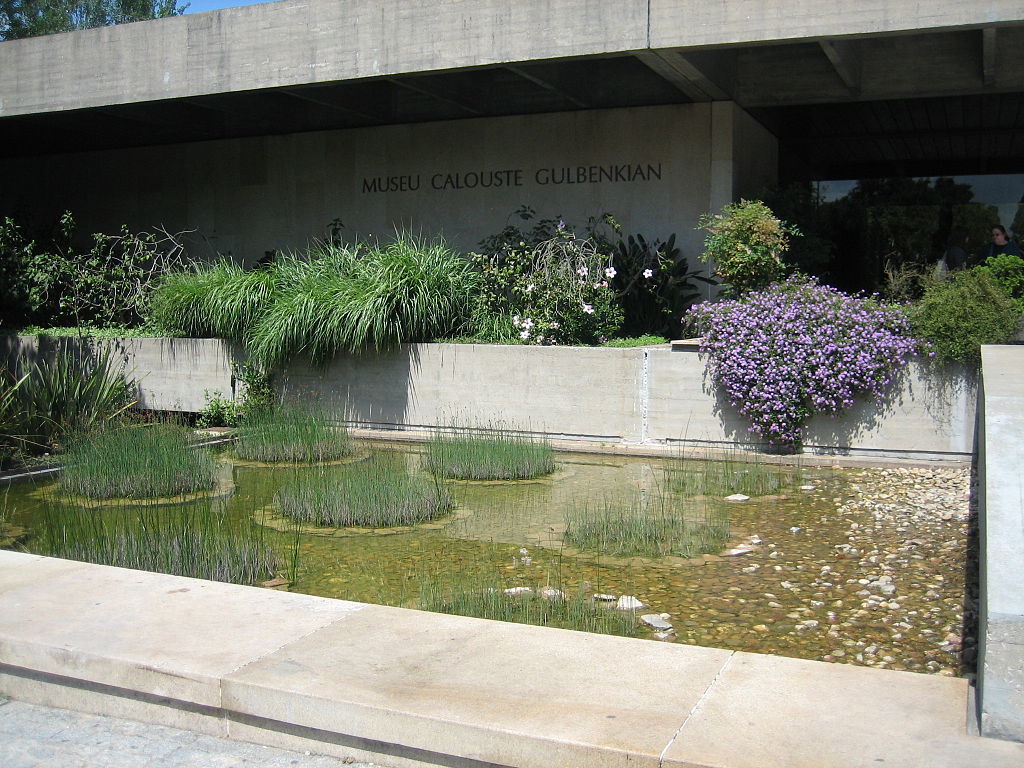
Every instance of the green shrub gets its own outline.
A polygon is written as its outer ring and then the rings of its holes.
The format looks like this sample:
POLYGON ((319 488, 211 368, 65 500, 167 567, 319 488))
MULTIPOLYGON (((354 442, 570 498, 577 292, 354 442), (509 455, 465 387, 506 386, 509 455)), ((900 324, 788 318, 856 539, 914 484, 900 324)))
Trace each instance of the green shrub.
POLYGON ((153 425, 107 429, 78 436, 69 445, 59 486, 63 494, 94 499, 128 498, 135 499, 168 497, 214 488, 216 481, 216 460, 208 449, 192 447, 188 429, 174 424, 163 423, 153 425))
POLYGON ((452 498, 443 485, 419 475, 410 475, 401 461, 381 456, 368 462, 326 469, 311 479, 304 479, 283 488, 277 493, 276 502, 282 514, 294 520, 321 526, 352 526, 376 528, 409 525, 425 522, 447 513, 453 506, 452 498))
POLYGON ((984 270, 974 269, 968 271, 951 273, 945 281, 933 281, 927 288, 921 301, 910 310, 915 335, 931 343, 938 360, 979 364, 981 357, 981 344, 1001 344, 1013 339, 1017 332, 1021 316, 1020 308, 984 270))
POLYGON ((715 274, 723 280, 729 291, 735 294, 764 287, 784 277, 787 269, 782 257, 788 249, 790 236, 799 235, 799 231, 777 218, 763 202, 742 200, 725 206, 720 214, 701 216, 698 228, 706 231, 705 250, 700 259, 705 262, 715 261, 715 274))
POLYGON ((307 463, 330 461, 346 457, 354 451, 352 440, 345 426, 332 423, 327 414, 315 408, 306 408, 295 405, 283 405, 273 410, 258 410, 250 413, 239 427, 236 448, 238 456, 246 461, 307 463))
POLYGON ((1020 311, 1024 313, 1024 260, 1020 256, 1004 253, 990 257, 978 269, 988 275, 1009 296, 1017 302, 1020 311))
POLYGON ((203 390, 207 404, 205 408, 197 414, 196 425, 201 428, 218 427, 238 427, 251 417, 261 413, 268 413, 276 409, 276 398, 272 383, 273 375, 260 367, 250 363, 240 365, 232 364, 233 377, 245 385, 240 397, 228 399, 219 391, 203 390))
POLYGON ((124 225, 117 234, 94 233, 87 249, 74 243, 76 225, 71 212, 64 212, 54 232, 30 239, 12 219, 5 219, 0 225, 0 276, 6 284, 0 295, 13 309, 5 312, 4 321, 19 325, 29 320, 46 325, 138 326, 143 320, 150 293, 164 274, 180 265, 184 251, 178 236, 163 231, 133 233, 124 225))
POLYGON ((436 433, 428 445, 424 465, 431 471, 442 476, 455 479, 488 480, 500 479, 505 480, 528 479, 553 472, 555 468, 553 452, 549 442, 499 428, 491 428, 484 432, 436 433))
POLYGON ((155 506, 108 508, 101 511, 72 505, 44 505, 41 509, 41 523, 38 535, 29 543, 32 552, 86 562, 227 582, 249 584, 274 577, 278 560, 265 537, 267 529, 250 521, 232 521, 219 503, 206 500, 177 509, 155 506))
POLYGON ((581 549, 610 555, 659 557, 670 555, 691 557, 720 550, 729 534, 729 522, 724 513, 709 512, 704 520, 688 518, 680 499, 662 493, 625 499, 609 499, 600 504, 578 506, 567 511, 565 541, 581 549))

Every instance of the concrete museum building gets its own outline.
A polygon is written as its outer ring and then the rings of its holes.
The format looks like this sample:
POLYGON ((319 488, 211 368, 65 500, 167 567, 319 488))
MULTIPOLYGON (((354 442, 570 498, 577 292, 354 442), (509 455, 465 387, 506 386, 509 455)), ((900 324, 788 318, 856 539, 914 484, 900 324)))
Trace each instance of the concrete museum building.
POLYGON ((113 231, 120 226, 196 231, 205 248, 253 261, 270 250, 300 248, 339 218, 351 235, 389 234, 398 226, 443 235, 466 250, 503 226, 520 205, 576 222, 611 211, 627 231, 663 238, 674 232, 686 256, 700 253, 699 215, 785 182, 812 182, 834 196, 863 178, 953 176, 973 180, 976 195, 1010 223, 1024 190, 1024 9, 1019 0, 868 0, 851 4, 827 0, 439 0, 284 0, 266 4, 0 43, 0 212, 54 220, 65 208, 74 212, 83 231, 113 231))

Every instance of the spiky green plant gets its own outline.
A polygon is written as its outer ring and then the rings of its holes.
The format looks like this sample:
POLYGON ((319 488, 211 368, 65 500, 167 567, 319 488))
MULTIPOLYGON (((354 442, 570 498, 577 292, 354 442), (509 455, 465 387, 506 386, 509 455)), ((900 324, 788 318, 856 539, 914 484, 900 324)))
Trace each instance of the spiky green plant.
POLYGON ((483 431, 448 433, 439 432, 434 434, 428 446, 424 465, 433 472, 442 476, 457 479, 486 480, 501 479, 508 480, 532 478, 554 472, 555 464, 552 448, 548 440, 538 439, 498 427, 490 427, 483 431))
POLYGON ((11 449, 34 453, 50 450, 72 432, 93 429, 116 420, 132 403, 132 386, 109 350, 103 350, 93 356, 63 354, 31 362, 26 358, 18 358, 12 371, 4 371, 0 378, 0 441, 11 449))
POLYGON ((30 549, 41 554, 94 563, 212 580, 247 584, 274 577, 277 559, 266 537, 266 529, 252 522, 230 521, 221 503, 206 500, 175 509, 163 507, 133 507, 105 508, 100 511, 75 505, 56 505, 42 507, 38 534, 30 541, 30 549))
POLYGON ((213 488, 216 482, 216 462, 209 449, 192 447, 188 429, 174 424, 162 423, 100 430, 84 434, 72 440, 66 455, 65 468, 60 479, 60 490, 67 495, 98 499, 127 498, 135 499, 168 497, 213 488))
POLYGON ((552 586, 563 594, 553 599, 541 596, 539 585, 534 584, 528 589, 511 594, 504 592, 510 585, 498 575, 448 574, 422 580, 418 606, 422 610, 503 621, 631 637, 636 635, 637 621, 632 612, 613 610, 595 604, 591 596, 580 586, 577 590, 566 589, 560 584, 552 586))
POLYGON ((269 462, 319 462, 335 460, 350 455, 355 449, 347 428, 333 422, 327 413, 317 408, 303 407, 292 404, 284 404, 272 410, 257 410, 249 414, 238 430, 236 449, 239 457, 246 460, 269 462))
POLYGON ((598 504, 583 504, 570 509, 566 515, 565 541, 580 549, 618 556, 642 556, 659 557, 671 555, 689 557, 720 550, 729 534, 729 521, 724 512, 707 510, 696 520, 692 511, 689 516, 677 497, 656 492, 646 496, 639 494, 632 497, 605 500, 598 504))
POLYGON ((419 475, 410 474, 402 462, 390 456, 381 456, 364 463, 324 469, 316 476, 299 480, 278 492, 276 501, 282 514, 295 520, 321 526, 352 526, 377 528, 410 525, 430 520, 447 513, 453 506, 451 495, 442 484, 419 475))

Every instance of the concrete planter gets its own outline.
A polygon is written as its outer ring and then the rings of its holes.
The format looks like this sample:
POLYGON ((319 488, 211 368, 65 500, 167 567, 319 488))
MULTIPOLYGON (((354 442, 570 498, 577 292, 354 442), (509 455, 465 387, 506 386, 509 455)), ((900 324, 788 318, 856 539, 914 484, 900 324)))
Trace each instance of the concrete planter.
MULTIPOLYGON (((716 391, 706 377, 704 363, 693 347, 593 348, 439 344, 409 344, 386 352, 339 356, 322 368, 298 360, 278 376, 278 386, 284 398, 324 404, 357 426, 394 430, 421 429, 457 424, 480 425, 499 422, 507 426, 568 439, 632 446, 680 444, 722 446, 751 443, 747 423, 716 391)), ((968 370, 914 363, 884 399, 866 401, 840 417, 815 417, 809 424, 804 450, 811 453, 914 458, 966 457, 973 452, 976 388, 975 375, 968 370)), ((158 410, 197 411, 205 405, 204 390, 232 394, 231 361, 238 357, 228 344, 216 339, 149 339, 99 341, 114 348, 139 383, 139 406, 158 410)), ((6 354, 80 354, 82 342, 74 339, 47 340, 42 346, 32 336, 6 340, 6 354)))

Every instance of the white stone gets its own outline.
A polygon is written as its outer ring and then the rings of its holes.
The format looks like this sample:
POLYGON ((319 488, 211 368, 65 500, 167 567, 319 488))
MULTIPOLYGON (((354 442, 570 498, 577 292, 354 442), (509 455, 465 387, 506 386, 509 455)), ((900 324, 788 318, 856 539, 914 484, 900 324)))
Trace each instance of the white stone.
POLYGON ((594 594, 592 598, 596 601, 607 602, 613 602, 617 600, 617 598, 615 595, 605 594, 594 594))
POLYGON ((527 594, 532 594, 533 592, 532 588, 523 586, 519 587, 515 587, 504 589, 504 594, 513 596, 527 594))
POLYGON ((725 498, 726 501, 737 502, 744 502, 750 499, 750 497, 746 495, 737 493, 726 497, 725 498))
POLYGON ((658 614, 646 614, 640 617, 641 621, 646 625, 656 630, 665 631, 673 629, 673 625, 665 620, 658 614))
POLYGON ((618 598, 616 606, 617 610, 638 610, 644 608, 645 606, 641 601, 634 596, 623 595, 618 598))

